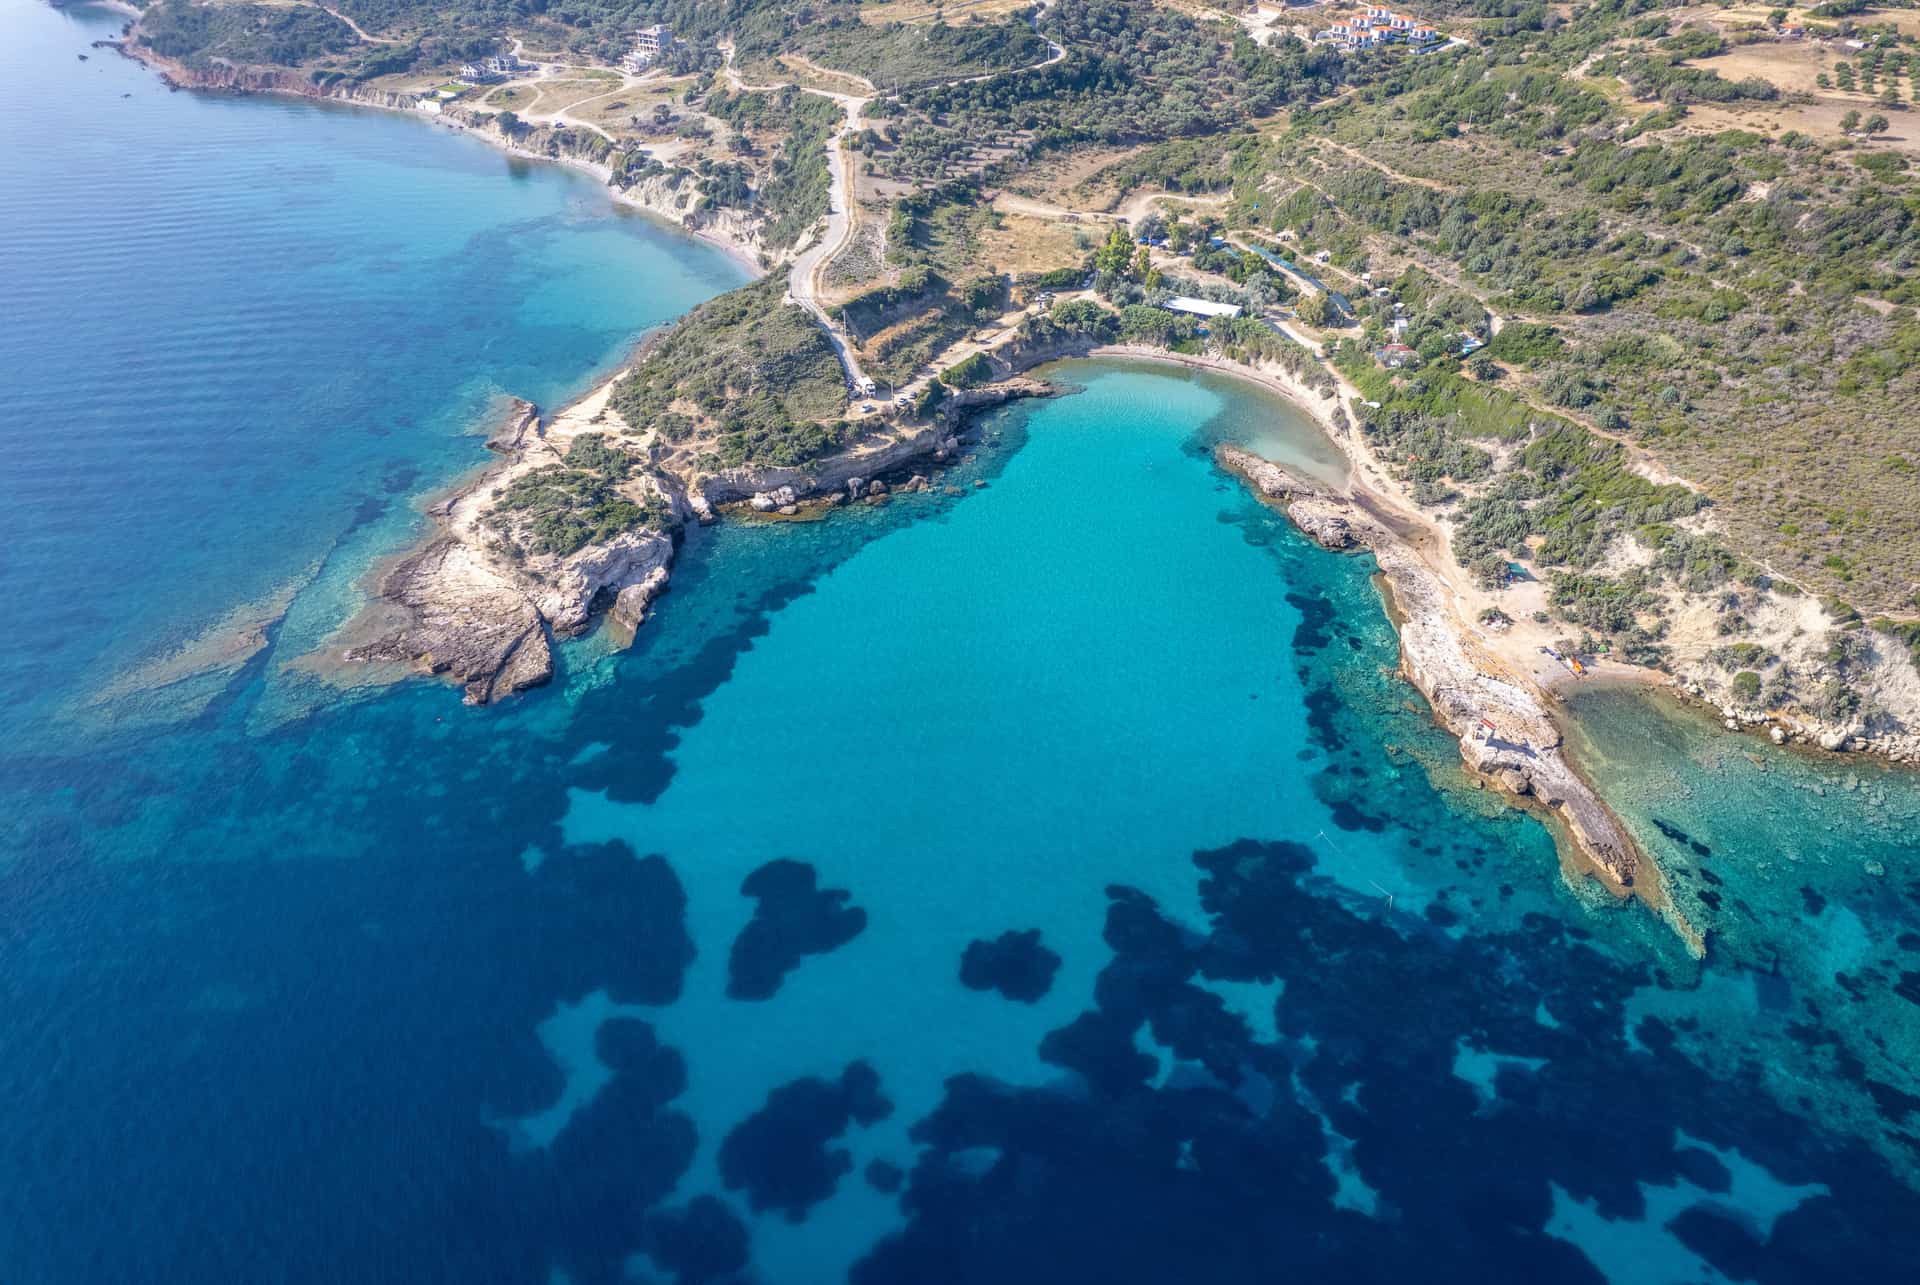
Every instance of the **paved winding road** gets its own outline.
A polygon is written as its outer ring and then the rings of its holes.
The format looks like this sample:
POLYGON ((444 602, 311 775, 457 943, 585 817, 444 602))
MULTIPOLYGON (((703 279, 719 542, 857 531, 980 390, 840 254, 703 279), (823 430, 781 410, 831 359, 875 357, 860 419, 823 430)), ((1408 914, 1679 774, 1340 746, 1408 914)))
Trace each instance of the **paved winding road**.
MULTIPOLYGON (((790 88, 832 99, 843 108, 843 122, 827 142, 830 177, 829 207, 823 235, 793 260, 788 275, 788 298, 808 311, 824 329, 857 396, 868 382, 849 336, 830 316, 821 300, 821 271, 848 245, 856 229, 857 199, 854 162, 849 153, 848 140, 864 127, 863 112, 877 95, 857 96, 799 84, 750 85, 743 80, 734 65, 734 48, 731 41, 722 46, 725 81, 731 91, 768 93, 790 88)), ((1059 63, 1067 56, 1064 48, 1046 37, 1048 57, 1025 68, 996 71, 949 81, 941 85, 978 83, 1020 70, 1031 70, 1059 63)), ((1041 17, 1054 0, 1042 0, 1033 17, 1036 34, 1041 17)))
POLYGON ((732 92, 776 92, 785 88, 795 88, 834 100, 843 110, 842 124, 827 141, 830 183, 826 228, 820 238, 795 258, 789 270, 788 298, 811 313, 827 333, 856 395, 863 390, 867 379, 848 336, 829 316, 820 300, 820 275, 822 268, 846 246, 854 231, 853 163, 848 154, 847 139, 862 128, 862 112, 872 99, 798 85, 751 85, 744 82, 733 63, 734 51, 731 42, 724 47, 724 74, 732 92))

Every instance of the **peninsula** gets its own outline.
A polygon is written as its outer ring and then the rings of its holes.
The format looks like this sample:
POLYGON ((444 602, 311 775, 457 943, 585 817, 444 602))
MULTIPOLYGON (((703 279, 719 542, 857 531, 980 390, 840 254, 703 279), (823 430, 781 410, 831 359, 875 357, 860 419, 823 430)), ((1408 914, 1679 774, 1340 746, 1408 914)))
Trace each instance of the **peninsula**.
POLYGON ((1595 675, 1654 683, 1772 741, 1920 762, 1920 424, 1909 411, 1920 375, 1910 97, 1915 32, 1867 7, 1840 16, 1598 4, 1496 17, 1452 0, 1405 11, 1346 5, 1212 7, 1132 0, 941 5, 659 0, 500 24, 472 6, 161 1, 134 17, 118 46, 186 88, 304 94, 418 113, 525 154, 592 168, 621 199, 734 249, 764 275, 653 337, 615 379, 554 416, 519 403, 491 440, 500 464, 437 509, 433 539, 390 570, 347 655, 441 671, 481 703, 547 679, 551 638, 584 630, 599 611, 632 630, 665 584, 682 530, 738 508, 781 515, 937 485, 974 409, 1047 390, 1024 373, 1059 358, 1106 353, 1200 364, 1274 386, 1312 414, 1352 463, 1352 488, 1330 495, 1237 448, 1220 461, 1327 547, 1365 547, 1381 565, 1411 678, 1483 780, 1547 805, 1606 883, 1660 900, 1632 842, 1562 752, 1556 692, 1595 675))

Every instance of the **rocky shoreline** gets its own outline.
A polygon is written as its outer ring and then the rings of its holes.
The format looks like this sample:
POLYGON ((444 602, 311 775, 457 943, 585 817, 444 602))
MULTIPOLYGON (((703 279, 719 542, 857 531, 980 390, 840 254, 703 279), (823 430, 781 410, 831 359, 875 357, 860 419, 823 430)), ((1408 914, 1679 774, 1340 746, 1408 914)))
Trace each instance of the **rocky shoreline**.
POLYGON ((756 277, 791 255, 792 248, 780 254, 771 253, 764 244, 760 220, 749 211, 708 207, 700 195, 691 171, 670 168, 623 187, 613 184, 613 171, 605 161, 550 131, 538 130, 531 134, 545 145, 530 147, 501 133, 489 114, 453 107, 430 113, 420 110, 416 96, 343 85, 322 86, 299 72, 246 67, 195 68, 164 56, 133 39, 94 41, 96 48, 109 48, 151 69, 171 89, 220 94, 269 94, 395 112, 473 136, 510 155, 562 165, 588 173, 604 184, 615 202, 656 218, 727 253, 756 277))
MULTIPOLYGON (((436 529, 421 545, 389 566, 373 588, 371 600, 338 641, 340 658, 358 664, 392 664, 459 682, 467 704, 484 704, 547 682, 553 675, 553 640, 583 634, 601 613, 627 638, 642 624, 653 601, 667 588, 679 530, 633 530, 565 555, 515 556, 488 522, 497 492, 525 472, 561 460, 575 435, 605 428, 615 376, 545 424, 531 404, 515 401, 486 444, 505 458, 428 511, 436 529)), ((743 503, 759 511, 796 510, 802 503, 886 498, 896 487, 885 480, 925 461, 941 462, 958 454, 965 418, 977 410, 1055 391, 1039 381, 1018 379, 953 394, 925 425, 875 425, 850 449, 798 466, 746 467, 687 477, 656 467, 624 485, 664 503, 677 522, 713 523, 727 506, 743 503)))
POLYGON ((1437 721, 1456 738, 1468 772, 1524 805, 1533 805, 1561 823, 1584 865, 1615 894, 1637 896, 1665 915, 1695 955, 1704 954, 1704 936, 1678 916, 1665 894, 1657 866, 1645 857, 1624 825, 1579 773, 1566 753, 1564 736, 1541 693, 1476 648, 1455 623, 1445 584, 1365 502, 1364 493, 1336 494, 1238 446, 1221 445, 1215 459, 1325 549, 1340 551, 1365 550, 1373 554, 1399 630, 1402 674, 1425 696, 1437 721))

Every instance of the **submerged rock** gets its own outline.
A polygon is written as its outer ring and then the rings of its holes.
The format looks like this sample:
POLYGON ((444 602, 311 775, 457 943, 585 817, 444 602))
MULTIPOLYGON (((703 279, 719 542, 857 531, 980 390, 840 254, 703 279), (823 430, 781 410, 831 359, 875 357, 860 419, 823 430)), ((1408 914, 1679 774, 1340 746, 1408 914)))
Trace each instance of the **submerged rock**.
POLYGON ((826 953, 852 940, 866 927, 866 911, 848 904, 851 895, 844 889, 818 889, 813 866, 782 857, 757 868, 742 882, 741 893, 757 901, 755 914, 735 940, 729 958, 728 996, 735 999, 762 1000, 773 997, 786 977, 806 955, 826 953))
POLYGON ((723 1184, 731 1190, 745 1190, 749 1206, 757 1213, 778 1208, 792 1222, 802 1221, 810 1208, 834 1194, 841 1177, 853 1169, 849 1151, 829 1145, 853 1124, 870 1125, 891 1114, 892 1104, 882 1095, 879 1076, 868 1063, 857 1061, 848 1065, 836 1082, 809 1076, 772 1090, 762 1108, 735 1127, 721 1145, 718 1158, 723 1184))
POLYGON ((968 989, 996 991, 1007 999, 1027 1003, 1035 1003, 1050 990, 1053 979, 1062 962, 1060 956, 1042 944, 1040 930, 1010 931, 991 941, 975 940, 965 948, 960 965, 960 980, 968 989))

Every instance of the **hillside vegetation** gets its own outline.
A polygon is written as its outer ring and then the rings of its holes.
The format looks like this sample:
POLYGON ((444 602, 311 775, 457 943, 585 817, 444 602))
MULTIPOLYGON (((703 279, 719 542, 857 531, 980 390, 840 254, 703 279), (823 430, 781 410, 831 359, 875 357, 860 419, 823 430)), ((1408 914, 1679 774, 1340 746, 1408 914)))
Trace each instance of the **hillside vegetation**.
MULTIPOLYGON (((639 24, 665 22, 683 39, 658 75, 592 97, 611 101, 594 129, 553 118, 520 136, 534 148, 603 160, 623 182, 672 171, 710 206, 746 212, 776 255, 829 227, 828 143, 847 109, 804 85, 869 94, 854 138, 858 233, 822 276, 866 373, 899 387, 971 386, 993 372, 964 345, 1043 291, 1079 294, 1020 323, 1027 342, 1117 340, 1280 364, 1317 389, 1341 377, 1361 394, 1339 413, 1448 531, 1456 558, 1492 593, 1517 561, 1548 585, 1536 622, 1656 666, 1707 629, 1745 696, 1871 722, 1877 713, 1849 691, 1870 660, 1920 646, 1920 194, 1915 37, 1853 5, 1813 10, 1805 37, 1782 38, 1783 18, 1643 0, 1599 0, 1570 7, 1501 0, 1436 0, 1449 47, 1433 55, 1303 44, 1257 16, 1140 0, 1072 0, 972 19, 891 22, 847 0, 568 0, 344 0, 339 9, 391 44, 368 45, 313 7, 162 1, 142 24, 147 41, 172 57, 304 66, 318 78, 386 84, 398 67, 426 74, 515 38, 581 62, 568 75, 607 75, 639 24), (1246 316, 1204 324, 1166 305, 1176 293, 1242 305, 1246 316), (1830 639, 1786 636, 1810 628, 1794 602, 1822 600, 1830 639), (747 84, 800 81, 772 92, 728 90, 722 46, 747 84)), ((613 397, 627 424, 708 467, 799 463, 847 445, 846 384, 831 343, 774 278, 705 305, 649 350, 613 397)), ((550 475, 525 496, 555 547, 635 516, 605 503, 618 455, 550 475)), ((511 101, 538 105, 552 85, 536 78, 511 101)))
POLYGON ((653 430, 670 443, 711 442, 712 462, 719 465, 803 463, 841 444, 842 430, 836 419, 846 402, 844 376, 830 343, 811 318, 797 306, 784 302, 784 282, 775 276, 702 304, 649 348, 614 391, 611 405, 637 434, 653 430))

